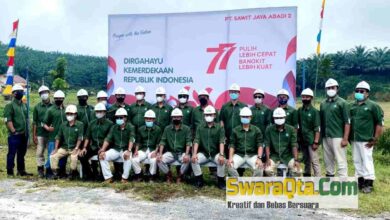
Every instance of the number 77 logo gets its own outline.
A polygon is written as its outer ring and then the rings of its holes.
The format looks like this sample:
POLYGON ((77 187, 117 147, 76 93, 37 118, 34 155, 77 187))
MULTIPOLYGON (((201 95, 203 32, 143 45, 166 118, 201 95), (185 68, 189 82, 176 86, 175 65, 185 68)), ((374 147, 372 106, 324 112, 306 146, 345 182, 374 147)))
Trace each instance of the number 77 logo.
POLYGON ((215 70, 215 68, 222 55, 225 53, 225 54, 222 59, 219 66, 219 70, 226 70, 227 64, 229 60, 230 57, 236 48, 237 47, 234 47, 236 43, 226 43, 222 44, 219 44, 219 47, 215 48, 207 48, 207 52, 215 52, 217 53, 212 60, 207 70, 207 74, 213 74, 215 70))

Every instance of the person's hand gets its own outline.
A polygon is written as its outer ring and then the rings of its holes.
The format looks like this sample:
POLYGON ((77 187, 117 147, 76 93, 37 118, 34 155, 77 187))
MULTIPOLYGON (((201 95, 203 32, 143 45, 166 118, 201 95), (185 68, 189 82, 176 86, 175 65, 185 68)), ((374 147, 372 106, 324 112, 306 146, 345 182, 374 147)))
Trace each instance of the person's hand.
POLYGON ((218 160, 219 164, 222 165, 225 163, 225 157, 221 155, 219 155, 218 160))
POLYGON ((182 160, 184 160, 182 162, 184 163, 188 163, 190 160, 190 156, 187 154, 185 154, 182 160))
POLYGON ((313 151, 316 151, 318 149, 319 145, 320 144, 313 143, 312 147, 311 145, 313 151))
POLYGON ((79 151, 79 156, 82 157, 86 154, 87 150, 85 148, 79 151))
POLYGON ((78 155, 80 151, 78 148, 77 148, 73 149, 74 150, 70 153, 73 155, 78 155))
POLYGON ((348 140, 344 140, 344 138, 341 142, 341 147, 343 148, 347 146, 348 144, 348 140))
POLYGON ((99 160, 104 160, 106 155, 104 154, 107 154, 103 151, 99 153, 99 160))
POLYGON ((230 158, 227 162, 227 164, 229 167, 233 167, 233 160, 231 159, 230 158))
POLYGON ((125 151, 123 156, 124 160, 129 160, 131 155, 131 152, 127 150, 125 151))
POLYGON ((373 140, 371 141, 370 141, 365 145, 367 149, 368 148, 372 148, 376 143, 377 142, 373 140))
POLYGON ((294 164, 294 165, 298 171, 300 168, 300 162, 299 161, 295 161, 294 164))
POLYGON ((54 131, 54 127, 50 126, 47 130, 49 132, 53 132, 54 131))
POLYGON ((38 144, 38 140, 37 135, 34 135, 33 137, 33 141, 36 146, 38 144))
POLYGON ((152 158, 155 158, 157 156, 157 152, 156 151, 152 151, 150 154, 151 159, 152 158))
POLYGON ((135 150, 133 154, 133 157, 137 157, 138 155, 138 150, 135 150))
POLYGON ((270 167, 271 165, 271 161, 272 160, 268 159, 266 161, 265 167, 270 167))
POLYGON ((161 162, 162 160, 162 155, 158 154, 157 153, 156 158, 157 162, 161 162))
POLYGON ((52 155, 56 154, 58 150, 56 149, 54 149, 51 154, 52 155))
POLYGON ((257 158, 256 163, 256 167, 258 167, 259 168, 263 166, 261 159, 257 158))
POLYGON ((198 157, 197 154, 194 154, 192 157, 192 163, 196 163, 198 161, 198 157))

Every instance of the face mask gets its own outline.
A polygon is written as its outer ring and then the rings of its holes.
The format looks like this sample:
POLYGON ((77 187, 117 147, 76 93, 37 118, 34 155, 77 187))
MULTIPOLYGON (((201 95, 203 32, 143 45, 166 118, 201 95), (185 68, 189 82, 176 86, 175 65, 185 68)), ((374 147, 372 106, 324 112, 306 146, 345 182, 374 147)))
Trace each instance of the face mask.
POLYGON ((87 105, 87 99, 83 99, 82 97, 82 99, 78 99, 79 105, 83 106, 87 105))
POLYGON ((285 105, 286 103, 287 105, 288 99, 286 99, 278 98, 278 103, 281 105, 285 105))
POLYGON ((100 119, 104 117, 105 115, 105 113, 96 113, 96 118, 100 119))
POLYGON ((99 102, 103 104, 106 106, 107 106, 107 101, 105 100, 101 101, 99 102))
POLYGON ((40 96, 43 101, 45 101, 49 98, 49 94, 48 93, 44 93, 40 96))
POLYGON ((302 100, 302 103, 305 105, 307 105, 311 103, 311 100, 302 100))
POLYGON ((63 100, 55 100, 55 104, 58 106, 61 106, 63 102, 63 100))
POLYGON ((124 124, 124 119, 116 119, 116 124, 120 126, 124 124))
POLYGON ((159 96, 156 97, 157 102, 162 102, 163 101, 163 97, 159 96))
POLYGON ((237 100, 239 98, 239 94, 237 93, 230 93, 230 98, 233 100, 237 100))
POLYGON ((363 101, 365 97, 364 98, 364 94, 360 93, 355 93, 355 99, 358 101, 363 101))
POLYGON ((123 103, 125 99, 126 98, 120 97, 115 99, 117 100, 118 103, 123 103))
POLYGON ((199 101, 202 106, 204 106, 208 104, 208 100, 205 98, 200 98, 199 101))
POLYGON ((66 117, 67 121, 71 122, 72 121, 75 119, 75 116, 71 115, 67 115, 66 117))
POLYGON ((327 94, 329 97, 333 97, 337 94, 336 90, 330 89, 332 90, 327 90, 327 94))
POLYGON ((23 95, 23 91, 17 91, 15 94, 15 99, 20 100, 22 99, 23 95))
POLYGON ((213 122, 214 121, 214 117, 212 116, 205 116, 205 121, 208 122, 213 122))
POLYGON ((146 127, 150 127, 148 128, 153 127, 154 123, 153 121, 146 121, 145 123, 146 127))
POLYGON ((276 119, 274 120, 276 125, 283 125, 285 123, 285 119, 284 118, 282 119, 276 119))
POLYGON ((250 119, 248 118, 241 118, 241 123, 244 124, 249 124, 250 123, 250 119))
POLYGON ((174 120, 173 121, 174 126, 175 125, 179 125, 181 122, 181 120, 176 120, 178 119, 174 120))
POLYGON ((263 101, 263 99, 261 98, 255 98, 254 100, 256 104, 261 104, 263 101))
POLYGON ((144 96, 145 95, 139 94, 137 94, 136 97, 137 100, 143 100, 144 96))
POLYGON ((180 98, 179 101, 182 105, 183 104, 187 102, 187 98, 180 98))

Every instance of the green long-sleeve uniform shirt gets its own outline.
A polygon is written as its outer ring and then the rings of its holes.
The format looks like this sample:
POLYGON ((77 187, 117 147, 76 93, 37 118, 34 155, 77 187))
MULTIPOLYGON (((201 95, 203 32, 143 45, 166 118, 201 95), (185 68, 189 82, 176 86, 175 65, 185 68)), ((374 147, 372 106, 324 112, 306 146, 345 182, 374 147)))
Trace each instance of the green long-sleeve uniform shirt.
POLYGON ((260 130, 260 129, 253 125, 249 125, 249 129, 245 130, 242 125, 239 125, 234 128, 231 135, 229 147, 234 149, 234 153, 242 157, 246 155, 250 156, 257 155, 258 147, 262 147, 263 145, 263 136, 260 130))
POLYGON ((73 150, 76 146, 76 144, 78 140, 82 141, 83 137, 84 131, 83 132, 84 127, 83 123, 77 120, 76 120, 74 124, 71 127, 68 121, 62 123, 57 134, 56 138, 60 143, 60 147, 66 150, 73 150))
POLYGON ((43 127, 44 123, 44 118, 47 111, 53 104, 50 102, 47 103, 41 102, 34 107, 33 114, 33 123, 36 127, 36 132, 37 136, 42 137, 48 137, 49 134, 48 133, 43 127))
POLYGON ((113 122, 106 118, 103 118, 99 119, 92 120, 88 127, 86 134, 86 140, 87 138, 90 142, 90 146, 93 151, 101 148, 103 144, 104 140, 108 134, 110 130, 113 125, 113 122))
MULTIPOLYGON (((25 133, 27 130, 28 123, 27 122, 27 114, 28 114, 26 105, 23 102, 16 99, 14 99, 4 107, 4 120, 6 123, 11 121, 13 124, 15 131, 19 133, 25 133)), ((7 127, 10 134, 11 133, 11 129, 10 131, 7 125, 7 127)))
POLYGON ((290 125, 285 124, 283 130, 279 130, 276 125, 272 125, 267 127, 265 135, 265 146, 270 148, 270 158, 275 162, 282 161, 286 166, 290 160, 294 157, 293 152, 293 148, 297 146, 297 138, 296 129, 290 125))
POLYGON ((63 106, 52 105, 47 111, 46 113, 43 121, 44 123, 45 124, 50 127, 51 125, 54 129, 54 131, 49 133, 49 141, 55 141, 55 137, 56 137, 60 127, 62 123, 66 122, 66 120, 65 107, 63 106))
POLYGON ((185 125, 181 124, 179 129, 176 129, 174 125, 171 124, 166 127, 161 138, 160 145, 164 145, 164 151, 174 153, 172 154, 184 153, 186 149, 186 146, 191 146, 192 144, 191 131, 189 127, 185 125))

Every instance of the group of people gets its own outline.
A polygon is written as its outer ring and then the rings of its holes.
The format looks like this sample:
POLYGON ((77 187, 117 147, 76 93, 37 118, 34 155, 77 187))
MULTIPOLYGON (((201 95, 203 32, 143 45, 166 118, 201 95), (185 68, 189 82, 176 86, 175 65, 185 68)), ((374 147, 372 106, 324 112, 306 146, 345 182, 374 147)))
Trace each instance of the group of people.
MULTIPOLYGON (((295 109, 287 104, 290 97, 288 90, 282 89, 277 93, 278 107, 271 109, 263 103, 265 92, 259 89, 253 92, 254 105, 250 107, 239 100, 240 96, 240 85, 232 84, 229 89, 230 99, 219 111, 209 104, 209 93, 205 90, 198 92, 199 107, 189 106, 189 91, 183 88, 178 93, 178 104, 174 108, 166 102, 166 91, 162 86, 155 91, 156 103, 152 105, 145 100, 146 91, 142 86, 136 86, 134 94, 137 100, 130 105, 125 103, 126 93, 123 88, 118 88, 114 91, 115 103, 108 105, 108 96, 103 90, 97 93, 97 104, 93 107, 88 104, 89 93, 82 88, 77 92, 78 104, 64 106, 65 93, 60 90, 56 91, 53 96, 54 102, 50 98, 50 89, 42 85, 38 91, 42 101, 36 105, 33 111, 33 141, 37 145, 36 158, 39 177, 57 178, 66 175, 66 160, 70 158, 70 178, 76 178, 79 174, 77 167, 79 161, 84 179, 95 179, 102 175, 105 182, 112 182, 116 173, 120 173, 122 182, 127 183, 132 169, 134 174, 132 179, 139 181, 146 177, 153 182, 160 173, 164 174, 168 183, 173 181, 171 166, 176 166, 176 183, 182 182, 185 175, 192 171, 196 187, 202 187, 204 183, 201 166, 207 164, 212 173, 217 173, 217 187, 224 189, 226 172, 233 177, 242 176, 246 168, 250 168, 254 176, 274 176, 281 165, 285 166, 290 176, 321 176, 321 168, 319 156, 319 147, 321 142, 323 147, 326 176, 348 177, 347 146, 350 142, 353 150, 353 158, 359 189, 366 193, 372 192, 375 178, 372 150, 383 128, 383 112, 379 105, 369 99, 370 87, 366 81, 359 82, 355 89, 355 102, 350 104, 337 95, 339 86, 336 80, 330 79, 325 83, 326 99, 321 103, 319 112, 313 105, 313 91, 308 88, 301 91, 302 107, 295 109), (115 174, 111 170, 110 162, 114 163, 115 174), (48 149, 48 155, 45 162, 45 149, 48 149), (303 156, 301 161, 298 157, 300 151, 303 156), (300 167, 304 162, 304 170, 300 167)), ((9 133, 8 141, 7 168, 8 175, 14 175, 14 162, 16 154, 18 176, 32 175, 26 172, 24 161, 27 145, 26 131, 28 126, 26 105, 22 103, 23 89, 20 85, 14 85, 12 90, 14 98, 5 108, 4 117, 9 133)))

